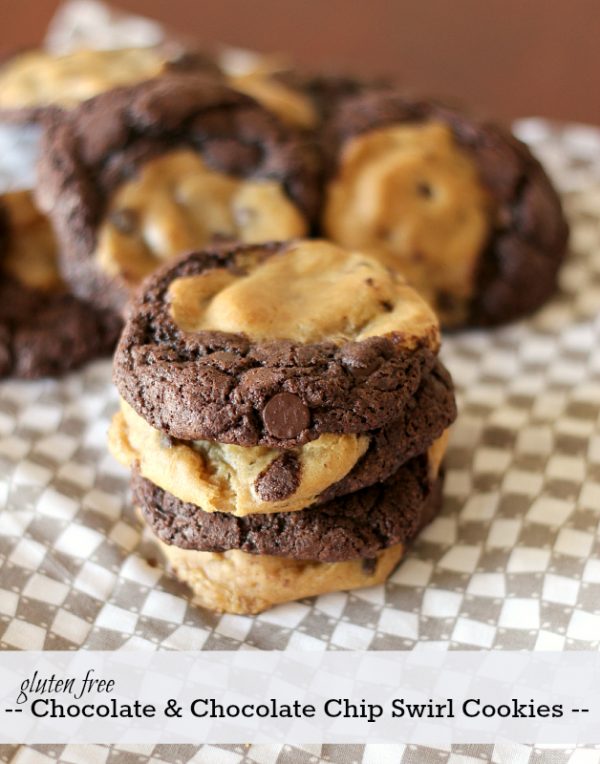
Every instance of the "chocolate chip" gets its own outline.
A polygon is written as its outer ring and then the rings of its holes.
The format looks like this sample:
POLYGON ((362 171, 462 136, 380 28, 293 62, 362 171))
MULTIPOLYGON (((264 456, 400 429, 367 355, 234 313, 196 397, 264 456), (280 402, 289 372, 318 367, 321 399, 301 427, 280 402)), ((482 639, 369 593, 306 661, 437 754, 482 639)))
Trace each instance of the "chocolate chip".
POLYGON ((123 209, 118 209, 111 213, 109 220, 119 232, 128 235, 133 233, 137 226, 138 220, 138 216, 136 211, 130 208, 121 208, 123 209))
POLYGON ((362 570, 365 575, 372 575, 375 573, 377 565, 377 558, 366 558, 362 560, 362 570))
POLYGON ((277 394, 269 400, 262 412, 262 417, 266 428, 272 436, 282 439, 289 439, 297 436, 309 426, 310 416, 308 408, 297 396, 287 392, 277 394))
POLYGON ((263 501, 281 501, 294 494, 299 487, 301 466, 295 453, 291 452, 284 452, 264 469, 256 479, 255 488, 258 495, 263 501))
POLYGON ((431 187, 428 183, 424 182, 420 182, 417 186, 417 192, 419 196, 429 199, 433 197, 433 191, 431 187))

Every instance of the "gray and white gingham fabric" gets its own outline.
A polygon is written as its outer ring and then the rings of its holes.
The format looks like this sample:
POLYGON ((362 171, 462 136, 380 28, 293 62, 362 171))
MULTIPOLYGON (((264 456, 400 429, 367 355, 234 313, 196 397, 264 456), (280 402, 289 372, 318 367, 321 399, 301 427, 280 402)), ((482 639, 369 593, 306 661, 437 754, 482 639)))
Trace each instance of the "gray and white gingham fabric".
MULTIPOLYGON (((445 649, 599 649, 600 632, 600 130, 581 126, 556 126, 540 120, 526 120, 515 128, 544 162, 561 191, 572 226, 571 255, 561 276, 561 292, 533 318, 496 331, 459 333, 445 338, 443 357, 456 381, 460 411, 448 452, 444 511, 425 529, 387 585, 368 590, 327 595, 281 606, 256 617, 211 614, 196 607, 186 588, 165 574, 147 532, 143 532, 128 502, 128 475, 105 451, 108 421, 117 404, 107 360, 58 381, 0 383, 0 649, 203 649, 418 649, 425 644, 445 649)), ((489 760, 502 764, 570 763, 600 764, 600 748, 544 749, 499 743, 495 746, 455 746, 446 750, 409 746, 202 746, 155 746, 118 748, 114 746, 0 746, 0 761, 28 764, 62 761, 74 764, 128 764, 132 762, 193 762, 198 764, 379 763, 469 764, 489 760)), ((15 163, 0 167, 0 184, 14 184, 15 163)))
POLYGON ((579 128, 554 129, 541 122, 527 122, 520 129, 555 171, 573 227, 572 254, 562 274, 562 292, 532 319, 493 332, 470 332, 446 337, 443 354, 457 385, 460 415, 451 436, 443 512, 421 535, 386 587, 328 595, 281 606, 256 617, 211 614, 196 607, 184 587, 163 572, 149 537, 143 534, 128 501, 127 474, 106 452, 106 431, 118 397, 110 381, 110 361, 101 361, 59 381, 5 382, 0 385, 0 561, 0 646, 4 649, 157 649, 315 648, 320 649, 410 649, 428 642, 451 648, 520 649, 597 649, 600 638, 600 303, 600 133, 579 128))
MULTIPOLYGON (((105 435, 117 398, 110 382, 110 362, 99 362, 60 381, 0 384, 0 649, 286 649, 414 649, 427 644, 446 649, 598 649, 600 639, 600 131, 579 127, 557 128, 537 120, 516 126, 546 163, 561 189, 573 228, 571 256, 562 274, 560 294, 532 319, 492 332, 472 332, 446 337, 443 355, 456 380, 460 409, 447 459, 446 497, 442 514, 425 530, 385 587, 328 595, 282 606, 255 617, 210 614, 196 607, 185 588, 162 571, 149 537, 142 532, 127 499, 127 475, 106 452, 105 435)), ((446 751, 411 747, 203 747, 159 746, 123 750, 113 747, 0 748, 0 759, 21 764, 59 760, 67 762, 273 762, 430 762, 462 764, 489 759, 514 764, 547 761, 600 764, 600 749, 538 750, 523 745, 456 747, 446 751)))

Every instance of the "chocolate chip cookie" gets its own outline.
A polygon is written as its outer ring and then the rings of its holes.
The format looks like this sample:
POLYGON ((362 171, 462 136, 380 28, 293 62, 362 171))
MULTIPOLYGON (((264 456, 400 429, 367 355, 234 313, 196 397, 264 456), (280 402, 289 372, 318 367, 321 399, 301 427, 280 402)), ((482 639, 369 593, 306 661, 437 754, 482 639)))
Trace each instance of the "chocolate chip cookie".
POLYGON ((220 76, 218 66, 208 57, 187 49, 173 41, 159 46, 108 50, 80 49, 65 55, 54 55, 42 49, 29 49, 7 59, 0 68, 0 119, 23 122, 38 121, 52 109, 71 109, 83 101, 119 86, 132 85, 157 76, 170 69, 184 69, 220 76))
POLYGON ((318 438, 323 433, 358 434, 375 430, 399 419, 435 363, 439 344, 438 321, 429 307, 399 275, 368 255, 346 251, 325 241, 303 241, 266 245, 237 245, 194 253, 161 270, 146 282, 132 308, 116 353, 114 378, 122 397, 148 424, 172 437, 190 441, 207 439, 241 446, 296 447, 318 438))
POLYGON ((100 306, 120 310, 137 284, 167 259, 215 241, 236 240, 253 243, 275 239, 284 240, 308 234, 319 206, 319 164, 317 151, 307 138, 287 127, 253 100, 215 80, 193 74, 171 73, 132 87, 115 89, 83 103, 71 111, 54 114, 44 133, 38 195, 42 208, 51 216, 62 248, 64 274, 78 295, 100 306))
POLYGON ((31 378, 59 375, 97 357, 109 354, 116 344, 122 321, 111 312, 95 310, 69 293, 62 280, 57 267, 56 244, 48 221, 35 206, 29 191, 20 191, 0 196, 0 376, 31 378))
POLYGON ((344 100, 331 116, 325 133, 329 162, 322 219, 322 234, 341 245, 375 253, 387 264, 398 267, 435 308, 445 326, 500 324, 521 317, 542 305, 555 290, 558 270, 567 246, 568 229, 558 197, 542 167, 523 143, 495 124, 479 121, 455 110, 427 101, 412 100, 390 89, 344 100))

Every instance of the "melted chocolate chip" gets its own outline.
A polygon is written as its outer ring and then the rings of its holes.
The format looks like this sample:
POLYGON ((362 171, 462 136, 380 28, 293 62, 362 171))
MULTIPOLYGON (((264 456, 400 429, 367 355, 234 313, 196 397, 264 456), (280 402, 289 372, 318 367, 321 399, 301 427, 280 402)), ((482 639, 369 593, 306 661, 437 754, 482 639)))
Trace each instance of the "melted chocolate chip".
POLYGON ((284 439, 290 439, 298 436, 310 424, 310 414, 307 407, 297 396, 287 392, 283 392, 272 397, 263 409, 262 416, 266 428, 273 437, 284 439))
POLYGON ((377 565, 377 558, 364 558, 361 565, 363 573, 367 575, 374 575, 377 565))
POLYGON ((291 452, 285 452, 271 463, 258 477, 255 482, 255 486, 258 496, 264 501, 281 501, 294 494, 298 488, 300 483, 301 466, 295 454, 291 452))

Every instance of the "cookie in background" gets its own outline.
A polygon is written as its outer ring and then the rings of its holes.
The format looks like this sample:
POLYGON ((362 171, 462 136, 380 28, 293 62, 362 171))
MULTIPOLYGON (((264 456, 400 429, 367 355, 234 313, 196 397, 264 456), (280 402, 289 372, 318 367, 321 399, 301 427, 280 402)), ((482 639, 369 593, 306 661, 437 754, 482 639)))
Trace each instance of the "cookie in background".
POLYGON ((83 48, 61 55, 54 54, 42 49, 27 50, 10 57, 0 68, 0 119, 7 121, 28 122, 43 119, 44 115, 55 109, 71 109, 90 98, 120 86, 135 84, 153 78, 170 69, 180 67, 208 75, 220 76, 218 68, 211 58, 195 50, 187 49, 174 41, 155 46, 104 50, 83 48))
POLYGON ((24 190, 0 195, 0 377, 11 376, 23 378, 35 378, 60 375, 98 357, 110 354, 115 346, 121 327, 121 320, 111 312, 96 310, 70 294, 58 270, 56 243, 48 220, 38 210, 29 191, 24 190))
POLYGON ((129 88, 119 88, 91 99, 69 112, 55 113, 43 135, 37 199, 52 220, 61 247, 62 269, 74 292, 101 307, 122 310, 134 288, 167 259, 217 241, 235 240, 247 243, 292 239, 309 233, 318 210, 320 165, 315 146, 299 132, 286 126, 252 99, 215 80, 193 74, 172 73, 129 88))
POLYGON ((444 328, 501 324, 522 317, 543 305, 556 290, 558 270, 567 250, 568 228, 558 196, 542 167, 523 143, 494 123, 480 121, 463 112, 433 102, 414 99, 396 90, 382 90, 343 100, 329 117, 324 136, 328 165, 321 224, 323 235, 343 246, 372 252, 390 267, 398 268, 438 312, 444 328))

